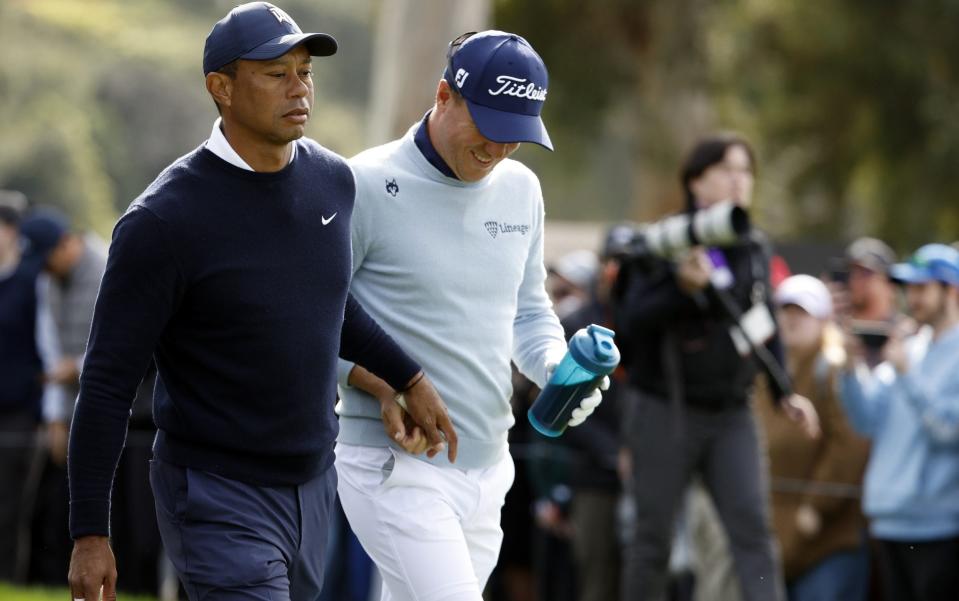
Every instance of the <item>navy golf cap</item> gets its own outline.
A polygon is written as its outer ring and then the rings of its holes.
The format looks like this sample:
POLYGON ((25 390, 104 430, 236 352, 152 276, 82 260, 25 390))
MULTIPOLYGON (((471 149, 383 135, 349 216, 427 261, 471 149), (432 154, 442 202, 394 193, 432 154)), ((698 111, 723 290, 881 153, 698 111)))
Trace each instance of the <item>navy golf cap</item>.
POLYGON ((256 60, 270 60, 280 57, 299 44, 303 44, 311 56, 328 56, 337 52, 337 43, 333 37, 324 33, 303 33, 294 21, 286 12, 267 2, 251 2, 236 7, 215 24, 205 42, 203 63, 204 75, 216 71, 237 59, 256 60))
POLYGON ((22 220, 20 227, 21 234, 29 243, 28 256, 36 257, 45 262, 51 252, 57 247, 62 239, 69 231, 69 219, 61 212, 52 208, 40 208, 33 211, 22 220))
POLYGON ((547 95, 548 75, 544 62, 527 41, 518 35, 489 29, 475 34, 465 40, 450 58, 444 77, 450 85, 464 97, 474 122, 484 137, 500 143, 533 142, 553 151, 552 143, 540 116, 547 95))

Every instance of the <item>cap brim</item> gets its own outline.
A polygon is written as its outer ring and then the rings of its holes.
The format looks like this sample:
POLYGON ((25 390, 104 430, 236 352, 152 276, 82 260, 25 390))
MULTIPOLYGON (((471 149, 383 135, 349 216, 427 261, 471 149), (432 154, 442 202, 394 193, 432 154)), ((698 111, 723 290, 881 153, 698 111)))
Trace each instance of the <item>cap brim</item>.
POLYGON ((934 279, 932 275, 928 270, 919 268, 911 264, 906 263, 898 264, 892 266, 889 273, 891 279, 896 282, 905 283, 923 283, 931 281, 934 279))
POLYGON ((268 41, 237 58, 248 60, 269 60, 277 58, 285 54, 298 45, 303 44, 311 56, 329 56, 335 54, 337 50, 337 41, 331 36, 324 33, 302 33, 298 34, 287 34, 268 41))
POLYGON ((808 302, 805 302, 801 299, 793 297, 789 297, 785 298, 777 298, 776 302, 779 307, 794 306, 798 307, 811 316, 816 317, 815 312, 811 310, 808 302))
POLYGON ((860 257, 858 258, 850 258, 847 262, 849 266, 855 265, 866 269, 874 273, 881 274, 883 275, 888 273, 889 269, 889 265, 883 263, 877 259, 868 257, 860 257))
POLYGON ((553 145, 540 116, 525 115, 493 109, 473 102, 466 98, 467 105, 474 122, 482 135, 492 141, 500 143, 516 143, 525 142, 534 143, 552 151, 553 145))

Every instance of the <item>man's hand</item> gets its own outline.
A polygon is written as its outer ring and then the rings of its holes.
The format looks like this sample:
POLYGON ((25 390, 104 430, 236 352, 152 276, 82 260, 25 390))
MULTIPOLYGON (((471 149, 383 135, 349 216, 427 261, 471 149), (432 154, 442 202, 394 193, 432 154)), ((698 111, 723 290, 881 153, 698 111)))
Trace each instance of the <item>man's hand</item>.
POLYGON ((534 504, 534 516, 537 526, 559 538, 570 538, 572 535, 572 524, 565 518, 559 505, 552 501, 547 499, 539 499, 534 504))
POLYGON ((594 390, 589 396, 584 397, 577 408, 573 410, 568 426, 573 427, 580 425, 592 414, 602 401, 602 391, 608 390, 610 383, 608 376, 604 376, 598 388, 594 390))
POLYGON ((834 314, 840 322, 846 321, 849 316, 852 309, 847 285, 841 282, 828 279, 828 275, 819 279, 824 280, 832 301, 834 314))
POLYGON ((80 372, 78 368, 78 363, 76 357, 64 357, 59 361, 50 372, 46 374, 46 379, 49 383, 64 385, 76 385, 79 381, 80 372))
POLYGON ((45 429, 45 439, 51 459, 55 465, 63 467, 66 462, 67 454, 69 427, 66 421, 54 421, 46 424, 45 429))
POLYGON ((700 247, 696 247, 689 250, 677 263, 676 277, 679 288, 685 293, 690 295, 701 291, 709 284, 712 271, 712 263, 704 250, 700 247))
POLYGON ((794 392, 792 395, 782 400, 780 404, 787 417, 798 424, 803 430, 809 438, 816 439, 821 433, 818 414, 812 402, 807 398, 794 392))
POLYGON ((414 423, 412 419, 403 407, 392 397, 379 399, 381 407, 381 417, 387 434, 394 440, 406 451, 414 455, 419 455, 429 450, 429 456, 432 457, 443 449, 442 445, 435 448, 430 446, 422 429, 414 423))
POLYGON ((68 579, 73 600, 99 601, 102 587, 102 601, 115 601, 117 574, 114 556, 106 536, 84 536, 75 541, 71 558, 68 579))
POLYGON ((915 334, 918 329, 917 323, 910 319, 900 319, 891 330, 887 343, 883 346, 882 353, 884 360, 889 362, 899 374, 906 374, 909 370, 909 358, 905 342, 906 338, 915 334))
POLYGON ((797 509, 795 517, 797 529, 802 534, 808 538, 816 536, 821 531, 821 517, 818 511, 810 505, 806 504, 802 504, 797 509))
POLYGON ((409 381, 414 385, 402 393, 401 402, 415 423, 422 428, 432 452, 427 453, 431 458, 441 448, 444 441, 448 447, 448 458, 451 463, 455 462, 458 444, 458 438, 448 414, 447 407, 433 386, 430 380, 422 372, 409 381))
MULTIPOLYGON (((602 391, 608 390, 610 386, 610 381, 608 376, 604 376, 597 389, 593 390, 591 394, 582 399, 579 406, 572 411, 571 418, 567 424, 571 428, 582 424, 594 411, 602 403, 602 391)), ((558 364, 554 362, 548 362, 545 367, 547 382, 550 379, 558 364)))
POLYGON ((449 445, 449 462, 455 462, 457 443, 457 438, 444 403, 429 380, 422 371, 413 377, 406 386, 413 385, 400 395, 387 383, 359 365, 354 365, 349 375, 348 384, 363 390, 379 400, 381 408, 381 417, 386 433, 406 451, 416 455, 425 452, 431 459, 449 445))

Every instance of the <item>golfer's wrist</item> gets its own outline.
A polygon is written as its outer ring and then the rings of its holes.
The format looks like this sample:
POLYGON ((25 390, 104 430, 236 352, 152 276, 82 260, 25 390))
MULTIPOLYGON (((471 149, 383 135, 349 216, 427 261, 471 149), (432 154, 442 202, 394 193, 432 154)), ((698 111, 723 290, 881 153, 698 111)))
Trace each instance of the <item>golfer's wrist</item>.
POLYGON ((406 384, 403 389, 396 391, 400 393, 405 393, 409 391, 421 382, 425 377, 425 372, 421 370, 416 374, 412 377, 406 384))

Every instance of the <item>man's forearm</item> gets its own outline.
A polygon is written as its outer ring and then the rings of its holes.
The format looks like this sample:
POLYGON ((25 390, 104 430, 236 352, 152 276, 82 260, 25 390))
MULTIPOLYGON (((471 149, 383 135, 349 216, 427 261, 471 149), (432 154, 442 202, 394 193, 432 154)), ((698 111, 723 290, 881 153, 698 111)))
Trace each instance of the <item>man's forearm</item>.
POLYGON ((389 384, 366 369, 359 365, 354 365, 349 374, 348 381, 349 386, 359 389, 369 394, 378 399, 391 398, 396 392, 389 384))
POLYGON ((397 344, 366 312, 352 296, 348 295, 341 337, 340 358, 355 363, 363 365, 386 380, 392 386, 398 389, 404 389, 421 371, 420 366, 401 349, 397 344))

